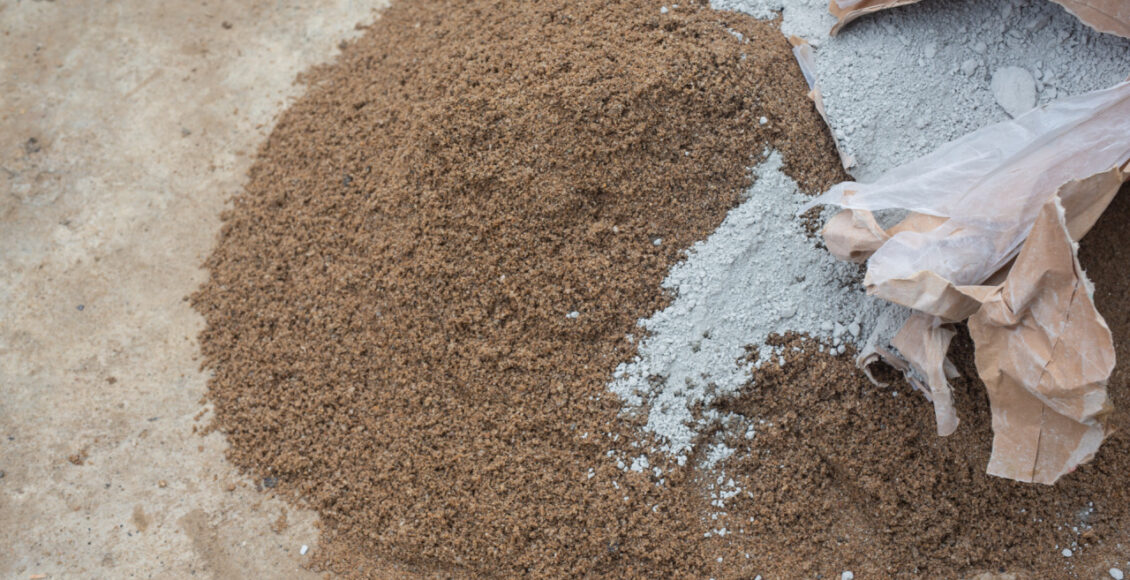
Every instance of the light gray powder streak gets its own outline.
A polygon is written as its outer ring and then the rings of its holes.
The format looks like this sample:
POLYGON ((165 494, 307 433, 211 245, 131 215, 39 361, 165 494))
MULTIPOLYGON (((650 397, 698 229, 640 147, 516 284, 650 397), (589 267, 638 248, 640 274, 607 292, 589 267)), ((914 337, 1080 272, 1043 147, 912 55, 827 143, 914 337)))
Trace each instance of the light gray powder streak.
MULTIPOLYGON (((743 203, 729 213, 720 227, 706 240, 694 245, 685 261, 673 267, 663 285, 677 296, 668 308, 639 323, 647 332, 635 359, 618 367, 610 388, 624 400, 627 408, 648 413, 647 430, 660 437, 665 451, 685 456, 702 422, 715 417, 694 418, 690 409, 700 402, 708 404, 717 396, 732 393, 749 379, 752 363, 738 363, 746 354, 745 346, 763 344, 769 334, 799 331, 827 339, 830 344, 853 339, 850 334, 865 336, 875 325, 884 304, 864 294, 858 282, 858 266, 837 260, 816 245, 795 214, 808 199, 783 172, 781 155, 773 153, 755 170, 756 180, 743 203)), ((771 355, 763 348, 762 358, 771 355)))

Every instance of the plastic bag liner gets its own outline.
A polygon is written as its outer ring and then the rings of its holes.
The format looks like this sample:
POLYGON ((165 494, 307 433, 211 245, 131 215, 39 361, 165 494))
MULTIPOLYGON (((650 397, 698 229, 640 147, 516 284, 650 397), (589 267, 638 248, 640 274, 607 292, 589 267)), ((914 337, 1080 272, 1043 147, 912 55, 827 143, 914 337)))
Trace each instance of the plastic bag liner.
POLYGON ((916 311, 890 343, 898 352, 873 348, 861 354, 860 365, 881 357, 894 361, 934 403, 939 435, 949 435, 959 422, 947 381, 955 372, 944 356, 954 332, 945 325, 967 319, 976 349, 976 367, 989 392, 993 415, 994 440, 988 473, 1022 481, 1051 483, 1094 455, 1107 432, 1108 401, 1105 387, 1115 362, 1110 332, 1092 301, 1093 290, 1077 260, 1075 243, 1092 227, 1130 173, 1130 83, 1048 104, 1010 121, 986 127, 893 170, 868 185, 848 181, 834 187, 804 208, 826 203, 846 208, 829 221, 823 233, 829 250, 841 259, 867 262, 866 291, 916 311), (890 229, 881 228, 873 211, 908 210, 910 215, 890 229))

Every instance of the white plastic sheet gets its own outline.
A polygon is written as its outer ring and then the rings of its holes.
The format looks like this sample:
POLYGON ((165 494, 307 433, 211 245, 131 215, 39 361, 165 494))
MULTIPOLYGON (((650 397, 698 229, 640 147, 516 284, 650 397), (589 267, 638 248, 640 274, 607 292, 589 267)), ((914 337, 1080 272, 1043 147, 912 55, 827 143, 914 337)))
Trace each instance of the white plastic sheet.
MULTIPOLYGON (((1111 88, 1055 102, 1017 118, 982 129, 944 145, 932 153, 893 170, 868 185, 848 181, 837 185, 808 205, 828 204, 871 212, 894 209, 943 218, 935 228, 923 230, 909 229, 892 235, 869 258, 866 285, 891 287, 890 300, 949 321, 965 320, 977 306, 950 293, 912 297, 898 292, 899 281, 916 279, 927 273, 953 285, 975 285, 986 281, 1017 255, 1041 208, 1064 184, 1111 170, 1130 160, 1130 81, 1111 88)), ((1072 190, 1062 202, 1069 207, 1078 191, 1072 190)))

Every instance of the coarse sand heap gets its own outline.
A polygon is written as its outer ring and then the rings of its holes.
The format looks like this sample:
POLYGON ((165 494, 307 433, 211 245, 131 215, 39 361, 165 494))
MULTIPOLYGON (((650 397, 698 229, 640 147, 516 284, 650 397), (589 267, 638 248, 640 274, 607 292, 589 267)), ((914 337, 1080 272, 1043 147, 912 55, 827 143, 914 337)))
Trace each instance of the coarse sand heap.
MULTIPOLYGON (((1130 437, 1116 432, 1094 461, 1051 488, 991 479, 982 472, 990 429, 982 388, 973 377, 955 387, 978 410, 965 431, 945 440, 932 435, 933 412, 896 377, 886 390, 867 383, 848 357, 795 333, 770 339, 774 354, 738 389, 701 410, 725 418, 700 435, 735 450, 709 470, 656 452, 645 470, 622 469, 613 455, 627 445, 652 445, 608 386, 617 367, 638 355, 639 322, 673 303, 662 282, 695 242, 706 239, 740 201, 770 149, 802 192, 816 193, 845 177, 785 38, 774 24, 692 3, 664 6, 650 1, 553 0, 538 2, 408 0, 396 3, 333 64, 308 73, 309 93, 289 107, 259 154, 245 191, 235 197, 208 267, 211 279, 191 298, 208 323, 201 339, 216 427, 228 435, 230 460, 321 515, 323 536, 312 552, 313 566, 351 577, 428 577, 787 578, 852 571, 859 577, 963 576, 1000 567, 1050 578, 1109 565, 1130 526, 1130 504, 1125 485, 1130 437)), ((1083 258, 1122 356, 1130 340, 1124 254, 1113 241, 1130 210, 1124 194, 1084 243, 1083 258)), ((1110 381, 1117 408, 1129 409, 1125 362, 1110 381)))
POLYGON ((321 514, 325 537, 315 554, 326 568, 363 575, 382 562, 406 570, 439 574, 627 577, 710 576, 719 566, 706 531, 693 471, 672 469, 660 487, 648 475, 621 472, 605 454, 614 441, 634 437, 635 426, 620 419, 620 401, 605 389, 615 366, 633 355, 635 323, 668 303, 661 281, 686 248, 709 234, 738 201, 767 146, 783 153, 786 172, 813 193, 844 177, 830 160, 831 147, 785 39, 772 24, 690 3, 664 12, 653 2, 558 1, 521 3, 464 1, 397 2, 333 65, 309 74, 310 91, 284 114, 259 156, 244 193, 236 197, 208 266, 212 277, 193 299, 209 324, 202 336, 216 426, 227 434, 234 463, 277 481, 276 490, 306 502, 321 514))

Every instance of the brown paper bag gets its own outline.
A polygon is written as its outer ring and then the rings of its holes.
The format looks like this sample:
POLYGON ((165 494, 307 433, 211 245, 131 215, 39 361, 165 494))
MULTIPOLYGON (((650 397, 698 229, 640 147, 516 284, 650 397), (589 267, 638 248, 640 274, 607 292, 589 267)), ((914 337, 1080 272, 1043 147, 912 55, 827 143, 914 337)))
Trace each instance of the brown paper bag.
POLYGON ((939 434, 951 434, 959 423, 947 382, 953 372, 945 358, 952 332, 946 325, 968 318, 975 345, 978 372, 990 393, 995 440, 988 473, 1019 480, 1049 484, 1093 456, 1106 434, 1107 401, 1106 384, 1115 362, 1111 335, 1091 299, 1092 290, 1076 258, 1076 242, 1086 234, 1130 175, 1130 82, 1109 89, 1066 99, 1014 119, 973 133, 888 173, 872 184, 842 183, 813 203, 833 203, 847 208, 828 221, 823 234, 829 251, 842 259, 869 263, 865 281, 868 292, 917 311, 890 342, 895 351, 877 348, 867 352, 862 365, 880 356, 894 363, 934 404, 939 434), (885 209, 910 209, 910 214, 893 228, 883 230, 872 211, 885 209))

